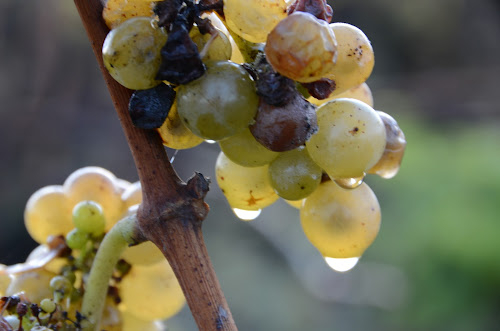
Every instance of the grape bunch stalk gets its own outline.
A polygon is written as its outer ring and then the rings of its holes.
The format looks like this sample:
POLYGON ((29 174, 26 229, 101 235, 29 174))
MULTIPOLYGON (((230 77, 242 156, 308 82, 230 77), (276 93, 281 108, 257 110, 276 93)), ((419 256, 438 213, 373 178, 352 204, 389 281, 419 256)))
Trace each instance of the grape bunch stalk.
POLYGON ((237 330, 210 262, 201 233, 201 223, 209 209, 203 200, 208 190, 209 180, 197 172, 186 184, 177 176, 163 147, 179 150, 192 148, 206 141, 217 142, 221 150, 215 165, 217 183, 234 212, 243 220, 254 220, 263 209, 281 198, 300 210, 300 219, 305 235, 332 268, 343 272, 353 267, 378 234, 382 214, 376 196, 364 180, 368 173, 391 179, 398 172, 406 145, 404 134, 392 116, 374 109, 372 93, 366 82, 374 67, 374 54, 370 41, 362 31, 353 25, 334 21, 334 11, 325 0, 162 0, 106 0, 102 6, 99 0, 75 0, 120 119, 138 170, 140 182, 129 183, 100 168, 83 168, 70 175, 63 185, 43 188, 32 195, 25 208, 25 222, 29 233, 40 245, 23 264, 0 268, 0 330, 160 330, 159 321, 175 314, 184 305, 184 295, 200 330, 237 330))

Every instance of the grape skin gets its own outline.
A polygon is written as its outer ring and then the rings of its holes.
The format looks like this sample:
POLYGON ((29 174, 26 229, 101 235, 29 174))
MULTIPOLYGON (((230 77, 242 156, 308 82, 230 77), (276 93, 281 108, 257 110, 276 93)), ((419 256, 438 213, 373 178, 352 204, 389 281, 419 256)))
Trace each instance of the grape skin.
POLYGON ((337 94, 332 93, 327 99, 319 100, 311 96, 307 100, 315 105, 319 106, 335 99, 344 98, 349 98, 356 99, 365 103, 372 107, 374 106, 374 102, 373 97, 371 90, 365 82, 357 86, 351 88, 343 93, 337 94))
POLYGON ((360 257, 375 239, 379 231, 381 215, 378 201, 372 190, 364 183, 355 189, 349 190, 342 189, 332 181, 328 181, 321 184, 305 201, 300 212, 301 223, 305 234, 308 239, 320 252, 324 257, 341 258, 360 257))
POLYGON ((228 37, 219 29, 215 27, 214 35, 207 33, 202 35, 197 26, 193 26, 193 27, 189 33, 190 37, 197 46, 201 57, 204 62, 211 61, 226 61, 230 59, 232 54, 232 47, 228 37))

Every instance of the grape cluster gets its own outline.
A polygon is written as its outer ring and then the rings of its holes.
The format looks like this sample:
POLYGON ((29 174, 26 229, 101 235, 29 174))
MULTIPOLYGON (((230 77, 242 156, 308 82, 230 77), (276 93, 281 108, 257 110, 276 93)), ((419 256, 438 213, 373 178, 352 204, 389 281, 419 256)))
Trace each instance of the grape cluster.
MULTIPOLYGON (((118 220, 135 212, 142 199, 140 183, 131 183, 117 178, 109 171, 96 167, 86 167, 73 172, 61 186, 54 185, 42 188, 33 194, 26 205, 25 214, 25 225, 32 238, 40 244, 29 256, 25 262, 14 266, 0 266, 0 309, 3 313, 0 317, 0 322, 5 320, 13 331, 21 327, 25 330, 75 330, 86 317, 80 314, 83 296, 86 290, 89 272, 104 236, 118 220)), ((115 267, 109 288, 100 329, 113 330, 163 330, 160 321, 174 315, 184 306, 185 298, 172 270, 159 249, 149 241, 126 249, 115 267)))
POLYGON ((335 259, 359 258, 376 237, 380 223, 380 208, 376 197, 363 180, 368 172, 388 179, 398 172, 406 143, 404 135, 394 119, 386 113, 374 110, 372 94, 366 82, 374 66, 373 48, 365 34, 355 26, 346 23, 332 22, 333 10, 324 0, 257 0, 203 0, 149 1, 150 6, 144 6, 144 1, 109 0, 103 14, 106 24, 112 29, 104 42, 103 57, 110 74, 123 85, 131 89, 147 89, 152 86, 167 85, 172 89, 170 110, 165 114, 150 109, 160 102, 147 101, 149 105, 136 108, 131 101, 130 113, 158 119, 157 129, 166 146, 176 149, 192 148, 205 140, 217 141, 222 149, 215 166, 217 182, 232 208, 240 217, 242 211, 251 211, 254 218, 262 208, 269 206, 281 197, 300 209, 301 221, 306 236, 328 261, 335 259))

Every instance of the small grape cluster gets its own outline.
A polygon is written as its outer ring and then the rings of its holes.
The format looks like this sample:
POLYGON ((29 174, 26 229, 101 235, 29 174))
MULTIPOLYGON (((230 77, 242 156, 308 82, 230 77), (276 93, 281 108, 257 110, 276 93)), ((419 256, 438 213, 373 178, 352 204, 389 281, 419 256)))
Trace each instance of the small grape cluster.
MULTIPOLYGON (((32 238, 40 244, 29 256, 26 262, 11 266, 0 266, 0 323, 9 324, 0 330, 79 330, 87 317, 81 314, 83 296, 90 286, 89 275, 104 236, 120 219, 135 214, 138 204, 143 200, 139 183, 131 183, 117 178, 109 171, 96 167, 86 167, 73 172, 63 184, 44 187, 33 194, 26 205, 25 214, 25 225, 32 238)), ((174 315, 184 306, 185 298, 172 270, 159 249, 150 242, 126 248, 115 267, 110 281, 100 328, 108 330, 164 330, 161 321, 174 315)))
POLYGON ((133 123, 141 128, 158 130, 166 146, 175 149, 187 149, 206 141, 217 141, 222 150, 216 162, 216 176, 218 184, 234 211, 255 211, 249 219, 281 197, 299 208, 305 235, 326 259, 359 258, 376 237, 380 224, 380 208, 376 196, 363 181, 368 172, 390 179, 398 172, 406 144, 404 135, 395 120, 386 113, 374 110, 372 94, 366 82, 374 67, 374 53, 370 42, 364 33, 352 24, 332 22, 333 10, 324 0, 225 0, 221 1, 205 0, 139 1, 109 0, 103 13, 104 20, 111 29, 103 45, 103 59, 108 71, 120 84, 135 91, 128 106, 133 123))

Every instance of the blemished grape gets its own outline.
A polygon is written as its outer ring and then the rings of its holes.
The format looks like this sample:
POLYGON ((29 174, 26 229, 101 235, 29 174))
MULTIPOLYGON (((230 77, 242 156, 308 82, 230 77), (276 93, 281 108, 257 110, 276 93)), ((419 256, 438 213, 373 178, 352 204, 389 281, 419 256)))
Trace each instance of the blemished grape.
POLYGON ((204 62, 211 61, 221 61, 230 60, 232 53, 232 47, 229 38, 222 31, 215 27, 212 35, 211 33, 202 34, 196 25, 190 31, 189 35, 193 41, 197 46, 200 53, 201 58, 204 62))
POLYGON ((73 228, 71 221, 71 209, 68 205, 68 200, 62 187, 60 186, 47 186, 35 192, 29 199, 25 208, 24 215, 25 225, 31 237, 38 243, 46 243, 49 236, 58 234, 65 235, 73 228))
POLYGON ((121 299, 120 308, 124 313, 132 315, 137 318, 149 321, 168 318, 179 312, 185 302, 184 295, 170 266, 166 260, 147 266, 133 265, 130 271, 122 280, 119 285, 119 291, 121 299))
POLYGON ((155 78, 160 67, 161 61, 160 53, 162 46, 167 42, 167 35, 164 29, 157 27, 155 22, 151 18, 141 17, 136 17, 128 20, 118 26, 109 32, 104 42, 102 49, 104 64, 112 77, 122 85, 130 89, 136 90, 152 88, 162 82, 155 78))
POLYGON ((187 149, 192 148, 202 143, 204 140, 203 138, 199 137, 193 133, 185 126, 180 117, 178 113, 177 107, 177 103, 174 102, 167 117, 167 118, 160 128, 157 130, 161 137, 163 144, 168 147, 174 149, 187 149))
POLYGON ((300 212, 301 224, 306 236, 324 257, 341 258, 360 257, 372 243, 378 234, 381 216, 379 203, 373 191, 364 183, 356 189, 346 190, 341 188, 330 180, 321 184, 305 201, 300 212))
POLYGON ((224 13, 227 26, 235 33, 245 39, 254 43, 260 43, 265 42, 268 34, 280 21, 286 17, 287 4, 285 0, 255 0, 251 1, 245 0, 224 0, 224 13))
POLYGON ((149 0, 107 0, 103 10, 103 18, 107 26, 111 29, 115 28, 123 22, 131 18, 136 17, 152 17, 154 14, 152 9, 152 5, 153 1, 149 0))
POLYGON ((279 196, 288 200, 300 200, 310 195, 317 187, 321 180, 322 174, 322 170, 309 156, 307 150, 302 146, 294 150, 282 153, 273 161, 269 164, 269 174, 271 185, 279 196))
POLYGON ((344 23, 332 23, 330 26, 334 33, 338 44, 337 49, 337 63, 332 69, 327 77, 335 82, 336 87, 330 96, 337 95, 363 83, 369 78, 374 66, 374 56, 373 49, 370 42, 364 33, 358 28, 352 25, 344 23))
POLYGON ((177 95, 177 110, 185 125, 195 134, 205 139, 216 140, 221 140, 244 130, 252 122, 258 106, 258 97, 256 93, 253 80, 243 67, 231 62, 224 61, 207 64, 207 71, 202 77, 187 84, 180 86, 177 95))
POLYGON ((349 98, 356 99, 365 103, 372 107, 374 106, 373 96, 370 88, 365 82, 346 91, 337 95, 329 96, 327 99, 319 100, 311 96, 307 100, 313 104, 319 106, 325 103, 335 99, 344 98, 349 98))
POLYGON ((43 298, 52 297, 52 291, 49 286, 51 279, 57 274, 41 269, 16 274, 13 278, 5 292, 5 296, 11 296, 23 292, 27 299, 32 302, 40 302, 43 298))
POLYGON ((70 249, 80 249, 84 247, 87 242, 89 238, 88 233, 75 228, 75 229, 71 230, 66 236, 66 243, 70 249))
POLYGON ((221 141, 219 143, 221 149, 230 160, 240 165, 247 167, 251 167, 262 166, 268 164, 277 157, 280 153, 271 151, 266 148, 255 139, 249 130, 247 129, 242 132, 221 141))
POLYGON ((379 111, 377 112, 384 123, 386 131, 387 141, 384 152, 380 159, 368 172, 369 173, 376 174, 387 179, 394 177, 399 170, 406 146, 406 141, 404 133, 399 127, 397 122, 389 115, 383 112, 379 111))
POLYGON ((375 110, 363 102, 353 99, 336 99, 319 107, 317 113, 319 130, 305 143, 310 156, 331 178, 354 178, 363 176, 366 171, 376 164, 382 155, 386 142, 386 136, 384 124, 375 110))
POLYGON ((85 233, 96 235, 101 235, 104 231, 106 222, 104 216, 102 208, 100 205, 93 201, 83 201, 74 206, 72 217, 73 223, 77 229, 85 233))
POLYGON ((268 166, 254 167, 244 167, 237 164, 228 159, 222 151, 218 157, 216 163, 216 173, 217 183, 227 199, 229 204, 232 208, 236 208, 244 210, 258 210, 268 206, 275 202, 279 197, 274 191, 270 183, 268 175, 268 166))
MULTIPOLYGON (((116 187, 115 183, 116 177, 110 172, 102 168, 96 167, 84 167, 72 173, 66 180, 63 185, 64 193, 65 191, 71 210, 76 204, 87 200, 97 202, 102 208, 106 222, 105 230, 107 231, 120 219, 126 210, 121 199, 121 189, 116 187)), ((71 217, 67 220, 71 223, 71 217)))
POLYGON ((149 241, 137 245, 126 248, 121 257, 128 262, 133 265, 149 265, 157 263, 165 258, 161 251, 160 251, 156 245, 149 241))
POLYGON ((265 53, 268 61, 275 70, 284 76, 297 81, 306 83, 315 81, 327 76, 332 72, 337 60, 337 41, 332 29, 327 22, 318 19, 309 13, 301 12, 295 12, 284 19, 272 30, 267 39, 265 49, 265 53))

